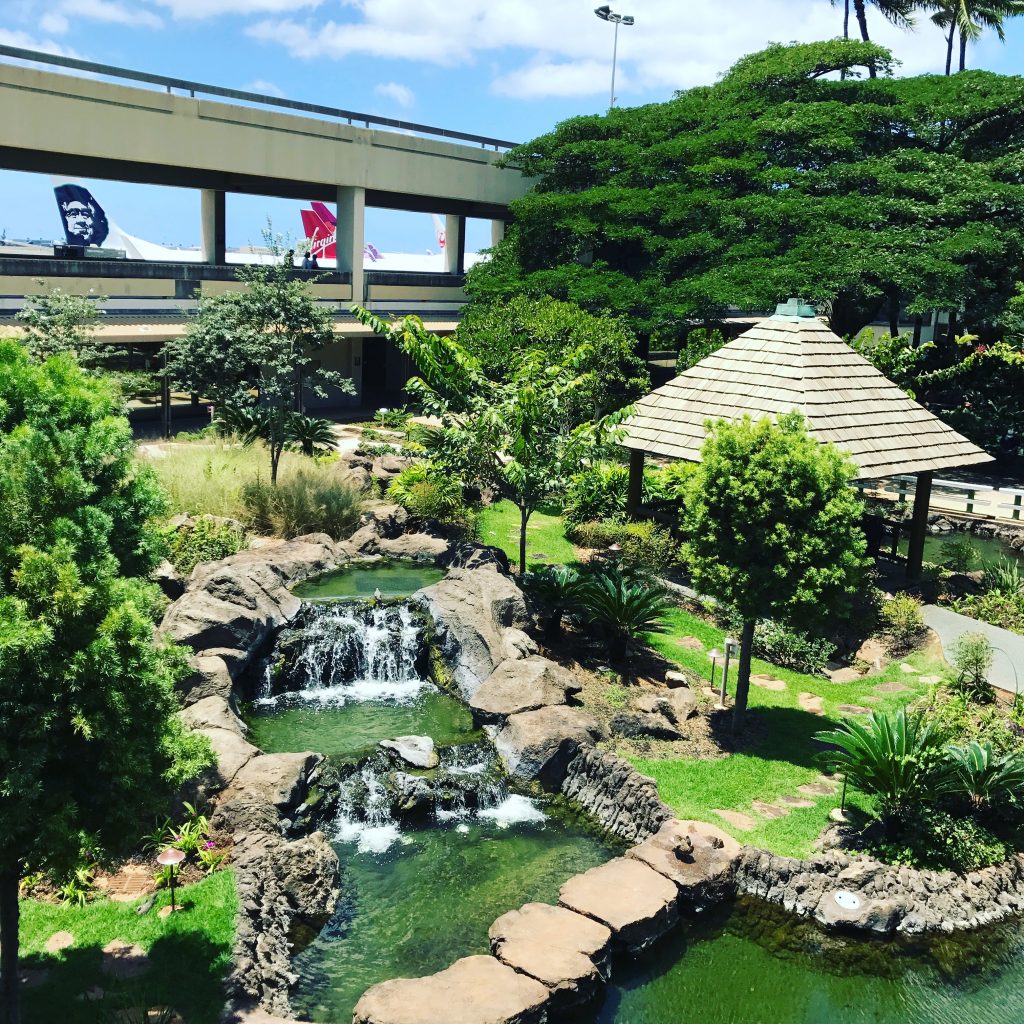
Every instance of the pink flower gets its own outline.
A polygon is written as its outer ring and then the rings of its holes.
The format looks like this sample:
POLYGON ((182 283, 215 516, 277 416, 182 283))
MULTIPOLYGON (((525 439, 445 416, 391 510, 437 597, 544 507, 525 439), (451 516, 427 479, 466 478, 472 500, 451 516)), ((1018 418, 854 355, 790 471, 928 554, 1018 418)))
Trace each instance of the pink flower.
POLYGON ((204 843, 204 850, 212 850, 216 848, 215 843, 209 840, 204 843))

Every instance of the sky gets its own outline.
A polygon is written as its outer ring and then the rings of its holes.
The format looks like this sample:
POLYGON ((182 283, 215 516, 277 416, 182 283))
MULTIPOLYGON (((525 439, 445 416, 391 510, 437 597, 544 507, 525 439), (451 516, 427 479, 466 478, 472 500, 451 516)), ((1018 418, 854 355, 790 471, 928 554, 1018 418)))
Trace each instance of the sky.
MULTIPOLYGON (((0 0, 0 44, 37 49, 129 68, 429 124, 524 142, 572 115, 601 112, 608 107, 614 29, 594 15, 595 0, 0 0)), ((620 106, 667 100, 675 90, 712 82, 741 56, 773 42, 808 41, 842 34, 842 5, 825 0, 623 0, 612 8, 635 18, 634 26, 620 28, 615 93, 620 106)), ((198 245, 199 197, 197 192, 111 182, 88 182, 98 200, 123 230, 157 243, 198 245)), ((10 238, 53 238, 61 229, 48 178, 0 169, 0 230, 10 238)), ((892 48, 904 75, 942 71, 945 53, 941 32, 921 14, 916 32, 890 27, 869 7, 872 38, 892 48)), ((268 215, 277 231, 300 236, 299 203, 261 197, 227 197, 228 246, 258 243, 268 215)), ((368 210, 366 240, 387 251, 423 252, 437 246, 429 216, 368 210)), ((969 66, 1017 74, 1024 58, 1024 20, 1008 21, 1005 45, 990 34, 968 52, 969 66)), ((489 225, 471 221, 466 242, 471 250, 489 244, 489 225)))

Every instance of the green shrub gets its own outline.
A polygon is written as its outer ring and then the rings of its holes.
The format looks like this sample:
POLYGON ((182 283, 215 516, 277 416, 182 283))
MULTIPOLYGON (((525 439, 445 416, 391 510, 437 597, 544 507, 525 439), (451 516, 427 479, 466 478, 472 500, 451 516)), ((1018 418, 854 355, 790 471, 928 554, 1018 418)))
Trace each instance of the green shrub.
POLYGON ((256 532, 291 539, 309 533, 323 532, 336 539, 347 537, 358 525, 362 510, 362 496, 350 486, 342 482, 326 467, 312 465, 297 470, 273 486, 258 479, 244 486, 242 494, 246 522, 256 532))
POLYGON ((966 616, 1015 632, 1024 633, 1024 594, 1010 596, 1000 592, 990 591, 983 594, 967 596, 951 603, 952 609, 966 616))
POLYGON ((611 520, 583 522, 569 532, 569 538, 580 547, 596 550, 601 550, 621 542, 625 535, 625 524, 619 521, 611 520))
POLYGON ((955 572, 968 572, 979 562, 978 552, 967 537, 955 537, 943 542, 941 549, 941 555, 944 565, 955 572))
POLYGON ((588 583, 588 579, 574 569, 564 566, 547 566, 540 570, 528 573, 525 579, 525 585, 528 593, 546 607, 547 615, 544 625, 545 635, 551 640, 561 633, 563 615, 574 607, 578 607, 585 594, 588 583))
POLYGON ((650 466, 645 468, 644 479, 644 500, 652 502, 663 501, 683 502, 690 481, 697 470, 697 464, 681 460, 672 462, 663 467, 650 466))
POLYGON ((375 420, 381 427, 393 429, 404 429, 412 415, 405 406, 393 409, 387 408, 381 408, 376 411, 375 420))
POLYGON ((952 770, 952 791, 967 797, 976 810, 986 810, 994 806, 1019 801, 1024 795, 1024 751, 997 752, 991 743, 980 743, 973 741, 963 747, 953 746, 949 748, 948 755, 952 770))
POLYGON ((900 593, 883 604, 880 613, 889 641, 889 646, 894 652, 901 653, 911 650, 919 641, 924 634, 925 628, 921 601, 911 595, 900 593))
POLYGON ((988 592, 1011 598, 1024 598, 1024 570, 1022 570, 1022 559, 1018 557, 1011 558, 1004 556, 994 563, 986 563, 984 567, 984 583, 988 592))
POLYGON ((907 815, 891 838, 874 845, 870 852, 887 863, 918 868, 941 869, 963 872, 972 871, 1005 861, 1011 852, 1004 843, 971 817, 956 817, 937 807, 919 807, 907 815))
POLYGON ((953 645, 953 668, 955 673, 952 683, 953 688, 972 698, 986 702, 992 700, 994 695, 988 679, 994 656, 992 645, 984 633, 967 633, 960 636, 953 645))
POLYGON ((581 547, 605 551, 613 545, 619 545, 618 561, 624 571, 656 576, 663 574, 679 561, 679 544, 673 538, 669 530, 651 521, 622 522, 612 519, 581 523, 569 533, 570 539, 581 547))
POLYGON ((776 665, 809 674, 822 674, 835 651, 835 646, 831 641, 794 630, 772 620, 760 620, 755 627, 753 650, 755 655, 776 665))
POLYGON ((199 563, 223 559, 243 549, 247 545, 244 531, 234 524, 207 515, 203 515, 180 527, 167 529, 164 534, 167 547, 167 557, 181 576, 188 577, 199 563))
POLYGON ((1012 709, 1008 714, 1004 707, 995 702, 988 704, 980 704, 973 698, 946 685, 934 687, 929 696, 914 704, 912 709, 924 712, 934 721, 935 727, 953 742, 962 744, 975 740, 982 743, 988 742, 999 752, 1024 748, 1024 731, 1014 728, 1012 709))
POLYGON ((626 466, 614 463, 597 463, 574 475, 571 479, 564 498, 563 515, 569 534, 582 524, 590 521, 620 519, 625 515, 628 481, 628 470, 626 466))
POLYGON ((473 518, 464 500, 461 483, 449 475, 439 472, 427 462, 419 462, 401 471, 392 481, 388 488, 387 497, 400 505, 415 517, 458 525, 467 524, 473 518))
POLYGON ((680 352, 677 359, 676 370, 677 374, 681 373, 693 366, 726 344, 726 340, 720 329, 694 328, 687 335, 684 348, 680 352))
POLYGON ((398 454, 398 450, 395 445, 384 443, 373 443, 369 444, 360 444, 357 453, 373 458, 380 456, 392 456, 398 454))

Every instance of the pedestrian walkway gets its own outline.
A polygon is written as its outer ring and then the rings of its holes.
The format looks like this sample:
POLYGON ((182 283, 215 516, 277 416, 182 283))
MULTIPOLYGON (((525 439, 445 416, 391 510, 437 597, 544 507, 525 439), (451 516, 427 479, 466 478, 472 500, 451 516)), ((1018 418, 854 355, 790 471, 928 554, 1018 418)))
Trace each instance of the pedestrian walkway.
POLYGON ((933 605, 926 605, 922 608, 925 624, 938 635, 946 660, 952 662, 954 645, 961 636, 967 633, 983 633, 993 645, 994 658, 989 680, 992 685, 1010 693, 1024 692, 1024 636, 957 613, 947 608, 933 605))

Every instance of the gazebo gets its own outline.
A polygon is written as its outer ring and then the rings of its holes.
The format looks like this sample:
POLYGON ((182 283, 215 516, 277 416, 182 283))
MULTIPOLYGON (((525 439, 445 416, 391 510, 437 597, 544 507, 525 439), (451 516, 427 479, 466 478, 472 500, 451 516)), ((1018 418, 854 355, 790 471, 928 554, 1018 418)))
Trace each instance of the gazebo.
POLYGON ((634 513, 640 509, 645 454, 699 462, 708 420, 773 417, 796 409, 804 414, 811 434, 822 442, 832 442, 855 462, 860 481, 902 474, 917 474, 907 567, 908 576, 917 576, 921 571, 933 472, 992 461, 992 457, 919 405, 832 332, 810 307, 793 299, 777 308, 777 312, 636 403, 636 413, 625 421, 623 446, 630 449, 628 508, 634 513))

